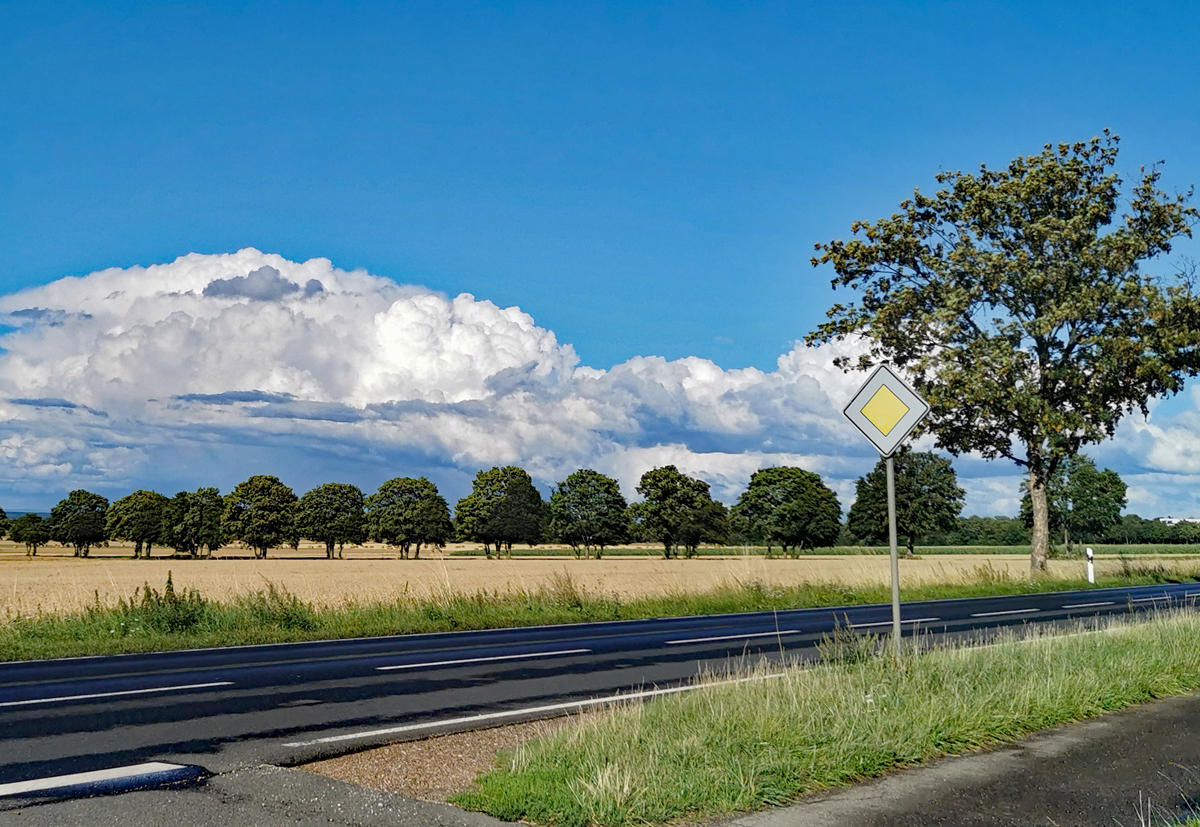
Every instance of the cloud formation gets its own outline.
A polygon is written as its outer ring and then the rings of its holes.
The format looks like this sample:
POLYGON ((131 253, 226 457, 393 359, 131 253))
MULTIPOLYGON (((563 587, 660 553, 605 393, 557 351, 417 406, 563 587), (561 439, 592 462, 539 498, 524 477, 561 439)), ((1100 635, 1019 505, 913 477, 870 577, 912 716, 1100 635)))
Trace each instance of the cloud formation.
MULTIPOLYGON (((117 491, 150 485, 168 491, 214 483, 226 489, 250 473, 280 473, 299 489, 340 477, 370 489, 392 476, 421 472, 461 490, 478 468, 515 462, 546 486, 582 466, 616 475, 629 495, 642 471, 669 462, 711 481, 718 496, 731 500, 758 467, 795 463, 822 474, 848 506, 856 477, 868 471, 877 456, 841 415, 841 407, 863 379, 832 367, 833 356, 855 350, 852 341, 812 349, 799 344, 779 357, 775 370, 725 369, 703 358, 637 357, 606 370, 581 365, 575 351, 517 307, 504 308, 465 293, 452 297, 358 271, 342 271, 323 258, 299 263, 249 249, 226 255, 186 255, 169 264, 103 271, 0 297, 0 320, 11 328, 0 339, 0 453, 6 462, 3 483, 11 494, 52 499, 73 486, 105 484, 117 491)), ((969 511, 1010 510, 1017 468, 967 462, 979 481, 966 480, 969 511)))
MULTIPOLYGON (((269 301, 278 300, 301 290, 301 285, 283 278, 277 268, 265 265, 244 276, 225 279, 216 279, 205 286, 202 294, 207 297, 247 298, 258 301, 269 301)), ((308 280, 303 290, 307 297, 323 291, 323 284, 315 278, 308 280)))

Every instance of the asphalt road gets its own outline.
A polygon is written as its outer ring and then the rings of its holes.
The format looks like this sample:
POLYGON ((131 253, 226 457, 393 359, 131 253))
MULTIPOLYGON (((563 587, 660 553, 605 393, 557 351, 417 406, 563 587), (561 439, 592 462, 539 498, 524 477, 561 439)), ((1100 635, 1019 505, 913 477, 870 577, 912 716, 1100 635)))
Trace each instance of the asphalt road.
MULTIPOLYGON (((750 657, 805 657, 838 623, 881 634, 890 631, 890 605, 864 606, 361 639, 137 655, 0 664, 0 785, 159 760, 202 767, 217 774, 266 763, 286 765, 414 736, 546 716, 614 693, 679 686, 704 669, 719 671, 750 657)), ((903 604, 904 633, 960 634, 1013 624, 1054 622, 1197 601, 1200 584, 1173 585, 910 603, 903 604)))

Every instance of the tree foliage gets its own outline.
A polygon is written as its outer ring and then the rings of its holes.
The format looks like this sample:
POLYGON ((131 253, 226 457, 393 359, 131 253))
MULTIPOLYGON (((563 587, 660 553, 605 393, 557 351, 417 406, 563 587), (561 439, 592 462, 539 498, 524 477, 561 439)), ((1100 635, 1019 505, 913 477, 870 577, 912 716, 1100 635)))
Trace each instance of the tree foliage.
POLYGON ((159 493, 146 490, 138 490, 115 501, 108 509, 106 520, 106 532, 109 539, 134 542, 134 559, 141 557, 144 547, 146 559, 150 558, 153 544, 161 544, 164 533, 164 524, 169 500, 159 493))
POLYGON ((986 546, 1019 545, 1028 546, 1031 538, 1028 529, 1019 518, 1004 516, 972 516, 958 518, 954 527, 917 538, 922 544, 939 545, 969 545, 986 546))
MULTIPOLYGON (((964 491, 957 484, 957 476, 949 460, 932 453, 901 449, 894 457, 897 535, 905 539, 908 556, 912 556, 916 538, 929 533, 953 530, 963 507, 964 491)), ((870 542, 889 542, 888 510, 885 459, 880 459, 869 473, 856 481, 856 501, 850 508, 847 523, 852 534, 870 542)))
POLYGON ((106 517, 109 501, 103 496, 81 489, 76 489, 52 508, 49 520, 51 539, 64 545, 73 546, 75 557, 88 557, 91 547, 106 541, 106 517))
POLYGON ((193 492, 179 492, 169 500, 165 510, 163 538, 162 542, 179 553, 209 556, 228 542, 223 522, 225 503, 217 488, 205 487, 193 492))
POLYGON ((585 558, 594 552, 596 559, 601 558, 604 547, 627 542, 629 538, 628 504, 620 491, 617 481, 592 469, 580 469, 556 485, 549 502, 549 528, 552 536, 571 546, 579 557, 581 547, 585 558))
POLYGON ((939 445, 954 454, 973 451, 987 458, 1007 458, 1026 468, 1029 477, 1034 523, 1031 566, 1042 570, 1048 547, 1046 487, 1061 462, 1084 446, 1110 437, 1121 417, 1134 410, 1146 412, 1148 398, 1181 390, 1185 378, 1200 372, 1200 303, 1187 276, 1163 281, 1142 271, 1142 264, 1169 252, 1174 239, 1187 235, 1200 214, 1186 203, 1192 193, 1170 196, 1159 189, 1159 168, 1143 169, 1125 197, 1117 174, 1118 138, 1106 132, 1104 138, 1046 147, 1040 154, 1016 159, 1005 169, 939 173, 941 188, 932 197, 916 191, 891 218, 851 224, 854 239, 818 244, 814 265, 832 264, 834 286, 859 290, 859 303, 833 305, 827 321, 806 337, 810 344, 861 334, 869 346, 858 367, 888 359, 904 370, 933 408, 922 428, 935 434, 939 445), (1127 211, 1117 214, 1124 196, 1127 211))
POLYGON ((0 539, 8 534, 10 528, 11 522, 2 508, 0 508, 0 539))
POLYGON ((686 557, 693 557, 700 543, 722 541, 727 533, 727 512, 724 506, 711 498, 708 483, 681 473, 673 464, 650 470, 643 474, 636 490, 644 499, 630 507, 630 513, 640 532, 648 538, 663 545, 665 558, 677 557, 680 545, 684 548, 686 557))
POLYGON ((51 540, 50 527, 49 522, 43 519, 40 515, 33 513, 26 513, 12 520, 9 527, 9 537, 12 541, 26 546, 27 556, 36 556, 37 550, 51 540))
MULTIPOLYGON (((1126 486, 1117 473, 1109 469, 1098 470, 1093 460, 1083 454, 1076 454, 1060 465, 1047 484, 1048 525, 1051 531, 1062 531, 1065 550, 1069 555, 1071 548, 1071 539, 1083 536, 1098 536, 1120 521, 1121 511, 1126 503, 1126 486)), ((1027 526, 1032 526, 1033 519, 1031 499, 1027 483, 1023 483, 1020 517, 1027 526)))
POLYGON ((254 550, 256 558, 265 558, 269 549, 298 539, 295 517, 296 494, 273 475, 256 475, 239 484, 226 496, 222 524, 230 539, 238 540, 254 550))
POLYGON ((423 477, 418 479, 397 477, 382 484, 377 492, 366 498, 366 523, 368 534, 373 541, 399 548, 404 558, 408 559, 411 549, 414 557, 418 559, 422 545, 444 546, 454 532, 447 502, 440 494, 435 484, 423 477))
POLYGON ((471 494, 459 501, 455 510, 455 527, 459 538, 482 543, 489 558, 494 547, 498 556, 502 550, 511 554, 512 543, 521 542, 534 545, 542 541, 546 522, 545 504, 527 472, 515 465, 478 472, 474 480, 471 494))
POLYGON ((325 545, 327 559, 333 559, 336 547, 337 556, 341 557, 344 544, 361 544, 365 537, 364 496, 356 485, 341 483, 325 483, 311 490, 301 497, 296 506, 296 529, 300 536, 325 545))
POLYGON ((825 485, 817 474, 795 467, 776 467, 757 471, 752 476, 747 489, 739 498, 732 512, 748 521, 750 534, 768 545, 768 554, 772 545, 780 545, 786 554, 798 554, 800 550, 834 545, 838 539, 841 517, 841 506, 834 492, 825 485))

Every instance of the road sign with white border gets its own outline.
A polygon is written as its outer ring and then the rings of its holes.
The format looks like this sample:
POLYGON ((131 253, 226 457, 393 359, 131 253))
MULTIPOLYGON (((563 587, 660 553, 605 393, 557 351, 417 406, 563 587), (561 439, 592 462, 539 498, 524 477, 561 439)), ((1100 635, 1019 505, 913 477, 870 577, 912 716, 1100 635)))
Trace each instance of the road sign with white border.
POLYGON ((844 415, 871 441, 883 457, 890 457, 916 426, 929 412, 929 405, 898 375, 889 366, 880 364, 864 383, 843 411, 844 415))

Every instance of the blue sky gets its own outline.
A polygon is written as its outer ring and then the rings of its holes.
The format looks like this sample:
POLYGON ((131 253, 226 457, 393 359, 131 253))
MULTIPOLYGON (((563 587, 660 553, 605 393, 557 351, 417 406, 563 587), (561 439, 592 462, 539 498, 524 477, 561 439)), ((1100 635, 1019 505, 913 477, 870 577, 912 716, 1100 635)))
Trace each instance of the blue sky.
MULTIPOLYGON (((887 215, 916 186, 931 189, 938 170, 998 166, 1051 142, 1083 140, 1109 127, 1122 136, 1122 170, 1163 159, 1166 188, 1185 190, 1199 177, 1197 22, 1185 4, 1042 3, 630 4, 288 3, 240 4, 0 4, 0 294, 34 295, 60 278, 252 249, 296 263, 324 257, 332 266, 521 310, 578 356, 576 367, 610 369, 644 357, 708 359, 727 372, 751 367, 770 375, 835 298, 825 273, 809 266, 813 243, 848 235, 850 221, 887 215)), ((314 468, 301 444, 281 433, 212 437, 232 458, 165 472, 146 440, 185 456, 182 441, 29 417, 52 408, 23 405, 0 432, 15 453, 37 440, 76 440, 75 453, 143 450, 141 459, 89 466, 69 452, 0 479, 0 505, 39 506, 82 482, 114 492, 144 485, 194 487, 214 473, 225 490, 248 470, 289 469, 301 489, 353 454, 359 484, 376 486, 390 466, 418 467, 458 488, 476 466, 508 455, 378 447, 366 436, 320 438, 334 457, 314 468), (240 439, 255 444, 253 463, 234 447, 240 439)), ((510 457, 544 465, 549 478, 565 463, 608 457, 611 470, 634 474, 637 462, 613 459, 611 451, 681 445, 692 455, 732 455, 749 452, 763 459, 788 423, 760 418, 755 428, 701 426, 696 416, 637 420, 637 437, 541 457, 515 447, 510 457)), ((1148 462, 1145 431, 1095 452, 1127 476, 1142 475, 1142 512, 1197 510, 1189 465, 1148 462)), ((789 455, 811 456, 843 494, 870 454, 813 431, 788 446, 789 455)), ((977 478, 969 505, 980 512, 1011 510, 1012 468, 965 462, 959 472, 977 478)), ((1165 427, 1187 428, 1195 408, 1189 392, 1158 409, 1165 427)), ((342 398, 326 387, 308 400, 365 406, 390 401, 370 394, 342 398)), ((79 389, 72 402, 127 423, 147 417, 104 407, 79 389)), ((287 266, 249 257, 240 262, 289 274, 287 266)), ((10 399, 28 387, 4 388, 10 399)))

